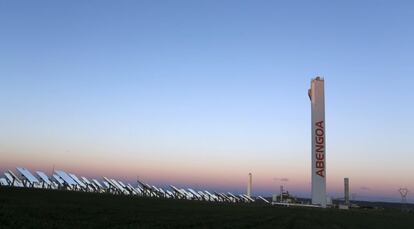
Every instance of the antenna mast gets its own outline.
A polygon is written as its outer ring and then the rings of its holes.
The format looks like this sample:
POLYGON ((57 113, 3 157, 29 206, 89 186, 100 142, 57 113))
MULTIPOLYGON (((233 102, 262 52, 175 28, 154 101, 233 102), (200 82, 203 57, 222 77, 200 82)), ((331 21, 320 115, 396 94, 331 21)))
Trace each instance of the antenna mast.
POLYGON ((407 207, 406 205, 407 201, 406 197, 408 193, 408 189, 406 188, 401 188, 398 190, 401 196, 401 210, 404 211, 402 212, 407 211, 407 207))

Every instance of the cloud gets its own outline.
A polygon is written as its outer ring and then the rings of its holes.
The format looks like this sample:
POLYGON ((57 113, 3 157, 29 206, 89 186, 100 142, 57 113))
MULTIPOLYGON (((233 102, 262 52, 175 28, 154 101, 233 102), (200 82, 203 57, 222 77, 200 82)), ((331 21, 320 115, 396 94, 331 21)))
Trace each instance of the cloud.
POLYGON ((282 178, 276 178, 278 177, 272 179, 275 181, 285 182, 289 182, 289 178, 284 177, 282 178))
POLYGON ((365 191, 369 191, 372 189, 370 188, 365 186, 361 186, 363 187, 360 187, 360 189, 365 191))

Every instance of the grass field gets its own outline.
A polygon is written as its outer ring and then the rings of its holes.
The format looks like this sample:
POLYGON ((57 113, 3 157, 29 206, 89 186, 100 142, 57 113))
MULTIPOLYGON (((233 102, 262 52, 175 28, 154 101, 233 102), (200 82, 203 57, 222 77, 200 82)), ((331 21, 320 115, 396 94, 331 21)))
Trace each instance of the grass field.
POLYGON ((104 194, 46 190, 21 189, 0 187, 0 228, 298 228, 302 229, 311 228, 325 228, 329 229, 344 228, 356 229, 361 228, 414 228, 414 213, 404 213, 394 210, 354 210, 348 211, 332 209, 317 209, 277 207, 261 204, 224 204, 178 200, 142 198, 104 194))

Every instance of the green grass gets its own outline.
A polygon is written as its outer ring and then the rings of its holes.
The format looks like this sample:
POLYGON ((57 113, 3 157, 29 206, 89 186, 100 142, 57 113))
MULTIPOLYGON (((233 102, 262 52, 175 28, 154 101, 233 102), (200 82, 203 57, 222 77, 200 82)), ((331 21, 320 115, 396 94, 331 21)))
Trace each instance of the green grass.
POLYGON ((414 214, 388 210, 379 211, 373 210, 358 210, 344 211, 333 209, 318 209, 277 207, 261 204, 223 204, 192 201, 143 198, 77 192, 25 189, 8 188, 0 187, 0 228, 296 228, 300 229, 313 228, 350 228, 354 229, 361 228, 414 228, 414 214))

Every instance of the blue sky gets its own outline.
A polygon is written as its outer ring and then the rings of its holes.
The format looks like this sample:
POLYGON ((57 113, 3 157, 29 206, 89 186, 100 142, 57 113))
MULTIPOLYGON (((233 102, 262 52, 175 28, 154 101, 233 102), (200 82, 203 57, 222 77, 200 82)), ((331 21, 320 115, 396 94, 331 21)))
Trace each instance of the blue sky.
POLYGON ((414 56, 413 3, 409 1, 348 1, 344 2, 322 1, 0 1, 0 127, 0 162, 2 167, 16 166, 41 167, 52 164, 77 172, 104 175, 105 168, 120 169, 112 163, 125 165, 119 176, 135 177, 138 172, 154 182, 167 181, 194 183, 198 178, 209 179, 208 185, 218 187, 224 181, 217 181, 216 175, 221 174, 224 180, 240 176, 231 188, 244 190, 247 173, 251 170, 260 184, 257 192, 272 193, 272 177, 289 177, 291 189, 306 196, 310 174, 310 107, 307 92, 311 78, 320 75, 326 78, 326 92, 328 191, 340 195, 343 176, 350 176, 355 193, 368 196, 382 195, 393 199, 399 186, 407 186, 414 190, 413 167, 414 94, 412 88, 414 81, 414 56), (184 170, 172 178, 164 175, 177 170, 184 170), (189 169, 196 175, 190 179, 186 173, 189 169))

